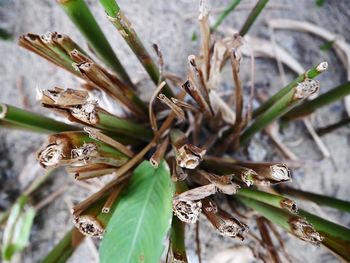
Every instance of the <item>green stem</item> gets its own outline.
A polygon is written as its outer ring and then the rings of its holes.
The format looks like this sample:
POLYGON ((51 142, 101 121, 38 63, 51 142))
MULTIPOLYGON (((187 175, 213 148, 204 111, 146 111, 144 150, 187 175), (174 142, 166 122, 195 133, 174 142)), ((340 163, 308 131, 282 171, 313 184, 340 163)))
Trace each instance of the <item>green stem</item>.
POLYGON ((117 75, 123 80, 123 82, 133 88, 133 84, 126 71, 115 54, 113 50, 93 16, 86 3, 82 0, 57 0, 60 5, 76 26, 87 40, 89 45, 98 57, 107 65, 112 68, 117 75))
MULTIPOLYGON (((154 62, 140 39, 123 12, 121 11, 119 6, 115 0, 100 0, 100 2, 104 8, 110 20, 115 27, 121 34, 121 35, 134 53, 145 69, 154 83, 158 85, 160 78, 160 74, 159 70, 157 66, 154 62)), ((171 97, 173 94, 171 90, 168 85, 166 85, 163 92, 167 97, 171 97)))
POLYGON ((174 258, 180 262, 188 263, 186 252, 185 241, 185 226, 184 222, 180 221, 175 214, 173 217, 171 230, 170 235, 172 251, 173 251, 174 258))
POLYGON ((286 86, 279 91, 274 95, 271 97, 253 112, 253 118, 254 118, 261 114, 271 107, 272 105, 278 101, 289 92, 299 83, 303 81, 306 78, 312 79, 316 77, 321 73, 326 70, 328 66, 327 62, 323 62, 310 69, 303 74, 300 75, 286 86))
POLYGON ((257 200, 275 207, 285 209, 290 212, 295 213, 297 212, 296 204, 291 200, 283 196, 278 195, 265 192, 257 190, 250 188, 240 188, 236 194, 236 195, 241 196, 248 197, 257 200))
POLYGON ((324 93, 316 98, 312 100, 306 101, 297 107, 292 110, 287 114, 283 117, 283 120, 291 120, 308 115, 312 113, 317 109, 337 101, 349 94, 350 94, 350 82, 346 82, 335 88, 329 91, 324 93))
POLYGON ((313 193, 287 187, 279 188, 281 193, 300 199, 314 202, 320 205, 328 206, 342 211, 349 212, 350 212, 350 202, 323 195, 313 193))
POLYGON ((44 116, 27 111, 20 109, 16 107, 5 104, 0 103, 0 120, 4 120, 10 124, 18 125, 21 127, 29 129, 34 131, 49 132, 60 132, 67 131, 78 130, 78 128, 74 126, 60 122, 44 116))
POLYGON ((216 20, 211 28, 211 31, 215 31, 223 21, 236 7, 240 2, 240 0, 232 0, 230 4, 225 8, 216 20))
POLYGON ((259 0, 255 6, 250 13, 247 19, 239 32, 239 35, 243 36, 247 33, 254 22, 264 8, 268 1, 269 0, 259 0))
POLYGON ((98 113, 99 121, 99 125, 97 126, 101 126, 101 128, 109 130, 117 133, 118 134, 127 136, 131 138, 134 138, 145 141, 149 141, 151 140, 153 136, 153 132, 145 127, 141 125, 128 120, 117 117, 113 115, 102 113, 98 113))
POLYGON ((77 229, 73 228, 67 233, 66 234, 60 241, 47 255, 41 262, 42 263, 63 263, 67 261, 73 253, 83 240, 85 236, 78 231, 77 229))
POLYGON ((297 105, 303 100, 301 99, 295 99, 295 91, 296 90, 292 89, 281 98, 267 110, 254 120, 252 124, 242 133, 240 139, 240 143, 243 144, 247 143, 252 136, 266 127, 274 121, 289 111, 297 105))
POLYGON ((307 212, 303 210, 299 210, 299 214, 307 219, 324 238, 322 244, 324 245, 333 252, 343 258, 346 262, 350 262, 350 229, 321 218, 313 214, 307 212))

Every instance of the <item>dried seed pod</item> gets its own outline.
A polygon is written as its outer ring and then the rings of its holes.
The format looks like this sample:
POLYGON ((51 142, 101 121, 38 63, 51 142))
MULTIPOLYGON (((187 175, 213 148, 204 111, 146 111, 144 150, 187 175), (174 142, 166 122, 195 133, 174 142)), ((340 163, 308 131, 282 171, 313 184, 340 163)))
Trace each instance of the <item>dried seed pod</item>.
POLYGON ((197 201, 185 200, 174 199, 173 202, 173 210, 175 215, 182 221, 186 223, 192 224, 198 221, 201 211, 202 205, 201 201, 197 201))
POLYGON ((101 223, 94 217, 89 215, 81 215, 83 216, 78 216, 74 218, 74 223, 75 225, 81 233, 87 236, 96 237, 102 238, 102 236, 105 230, 101 223))
POLYGON ((203 200, 203 211, 207 218, 218 231, 222 235, 230 237, 237 237, 243 240, 248 232, 249 228, 247 225, 234 218, 230 215, 224 211, 217 207, 217 205, 213 201, 208 198, 203 200))
POLYGON ((323 238, 315 229, 310 223, 306 221, 306 219, 299 217, 292 217, 288 222, 291 228, 292 233, 298 237, 302 240, 309 242, 313 244, 318 245, 322 242, 323 238))

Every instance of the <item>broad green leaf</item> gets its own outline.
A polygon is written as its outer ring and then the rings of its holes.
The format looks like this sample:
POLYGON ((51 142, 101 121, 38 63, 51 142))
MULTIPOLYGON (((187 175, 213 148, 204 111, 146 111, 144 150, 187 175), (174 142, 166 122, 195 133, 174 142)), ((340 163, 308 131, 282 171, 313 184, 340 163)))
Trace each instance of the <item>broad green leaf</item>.
POLYGON ((2 256, 4 260, 10 260, 15 253, 20 251, 24 249, 28 243, 31 229, 36 212, 34 208, 30 207, 26 207, 27 203, 27 196, 21 196, 17 201, 12 208, 10 212, 4 232, 3 237, 2 252, 2 256))
POLYGON ((170 179, 170 173, 167 164, 163 161, 156 170, 148 161, 144 161, 136 169, 133 174, 127 187, 124 191, 120 199, 119 203, 110 220, 100 247, 100 261, 103 263, 119 263, 137 263, 135 262, 158 263, 164 249, 165 239, 167 233, 170 227, 172 215, 172 199, 174 191, 173 185, 170 179))

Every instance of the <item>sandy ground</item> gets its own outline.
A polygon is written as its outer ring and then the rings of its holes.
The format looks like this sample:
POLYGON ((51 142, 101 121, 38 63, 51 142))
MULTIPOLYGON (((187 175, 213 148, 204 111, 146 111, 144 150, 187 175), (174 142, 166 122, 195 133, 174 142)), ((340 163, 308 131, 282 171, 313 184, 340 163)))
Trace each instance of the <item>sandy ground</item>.
MULTIPOLYGON (((130 19, 149 51, 152 43, 157 43, 162 50, 165 59, 166 69, 181 75, 185 75, 187 55, 197 53, 198 42, 191 40, 193 32, 199 32, 196 20, 198 4, 195 0, 148 1, 132 0, 119 0, 120 4, 130 19)), ((322 160, 322 156, 300 122, 296 122, 283 129, 283 140, 301 160, 315 161, 311 164, 294 171, 293 185, 305 189, 349 200, 348 186, 350 181, 348 174, 350 160, 349 143, 349 126, 322 137, 333 158, 322 160)), ((56 86, 67 88, 77 86, 77 80, 69 74, 38 57, 18 47, 15 41, 0 41, 0 101, 50 115, 35 102, 36 89, 47 89, 56 86)), ((52 30, 68 34, 82 46, 87 47, 81 36, 54 1, 41 0, 33 1, 0 0, 0 27, 6 29, 16 37, 26 32, 43 33, 52 30)), ((290 1, 271 0, 267 8, 250 31, 251 35, 269 39, 269 31, 264 22, 267 18, 288 18, 315 23, 350 41, 350 2, 346 0, 338 1, 327 1, 323 7, 317 8, 311 0, 290 1)), ((69 186, 64 198, 57 199, 49 207, 42 210, 37 219, 31 239, 32 243, 22 257, 16 258, 20 262, 38 262, 71 225, 68 210, 69 203, 80 200, 88 191, 73 184, 73 180, 60 171, 54 177, 51 183, 51 188, 56 189, 63 185, 69 186)), ((15 199, 21 186, 18 176, 31 153, 36 151, 45 137, 17 131, 0 130, 0 209, 4 209, 15 199)), ((306 68, 324 60, 329 62, 329 70, 319 78, 322 84, 322 92, 338 85, 346 80, 345 70, 333 51, 320 51, 319 46, 325 43, 320 39, 303 33, 279 30, 275 32, 276 41, 289 52, 306 68)), ((98 21, 108 35, 112 46, 134 81, 138 81, 140 86, 153 88, 150 81, 129 49, 107 20, 98 1, 89 0, 89 4, 98 21)), ((294 262, 338 262, 323 247, 315 247, 285 235, 288 250, 295 256, 294 262)), ((215 233, 205 220, 201 220, 200 232, 204 263, 222 250, 241 243, 222 237, 215 233)), ((256 84, 271 95, 282 86, 275 60, 256 59, 256 84)), ((257 160, 270 160, 279 158, 264 135, 255 137, 249 149, 250 158, 257 160)), ((329 124, 345 116, 343 102, 338 102, 317 112, 313 118, 314 127, 329 124)), ((223 26, 240 28, 254 1, 242 1, 240 7, 224 22, 223 26)), ((85 242, 69 262, 97 262, 97 256, 90 256, 91 242, 85 242)), ((350 217, 330 209, 311 208, 315 212, 344 225, 350 226, 350 217)), ((187 242, 189 248, 190 262, 197 262, 194 250, 194 227, 189 227, 189 235, 187 242)), ((249 59, 243 62, 241 74, 244 84, 249 80, 249 59)), ((209 1, 212 8, 224 6, 228 1, 209 1)), ((288 80, 295 77, 294 73, 285 68, 288 80)), ((242 262, 251 262, 242 258, 242 262)))

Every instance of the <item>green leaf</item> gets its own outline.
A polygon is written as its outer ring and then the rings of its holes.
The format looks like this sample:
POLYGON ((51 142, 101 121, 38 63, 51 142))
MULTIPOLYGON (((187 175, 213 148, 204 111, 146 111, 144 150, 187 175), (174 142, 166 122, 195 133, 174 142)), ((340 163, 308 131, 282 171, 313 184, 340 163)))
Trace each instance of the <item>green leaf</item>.
POLYGON ((4 232, 3 237, 2 252, 2 256, 4 260, 11 260, 12 256, 16 253, 24 249, 28 243, 31 229, 36 212, 34 208, 30 207, 25 208, 28 200, 26 196, 21 196, 11 209, 6 226, 4 232))
POLYGON ((170 227, 172 215, 172 199, 174 191, 173 185, 170 179, 170 173, 167 164, 163 161, 156 170, 148 161, 144 161, 136 169, 133 174, 127 187, 124 191, 120 199, 119 203, 110 220, 100 247, 100 262, 128 263, 131 262, 159 262, 161 256, 164 249, 164 240, 170 227))

